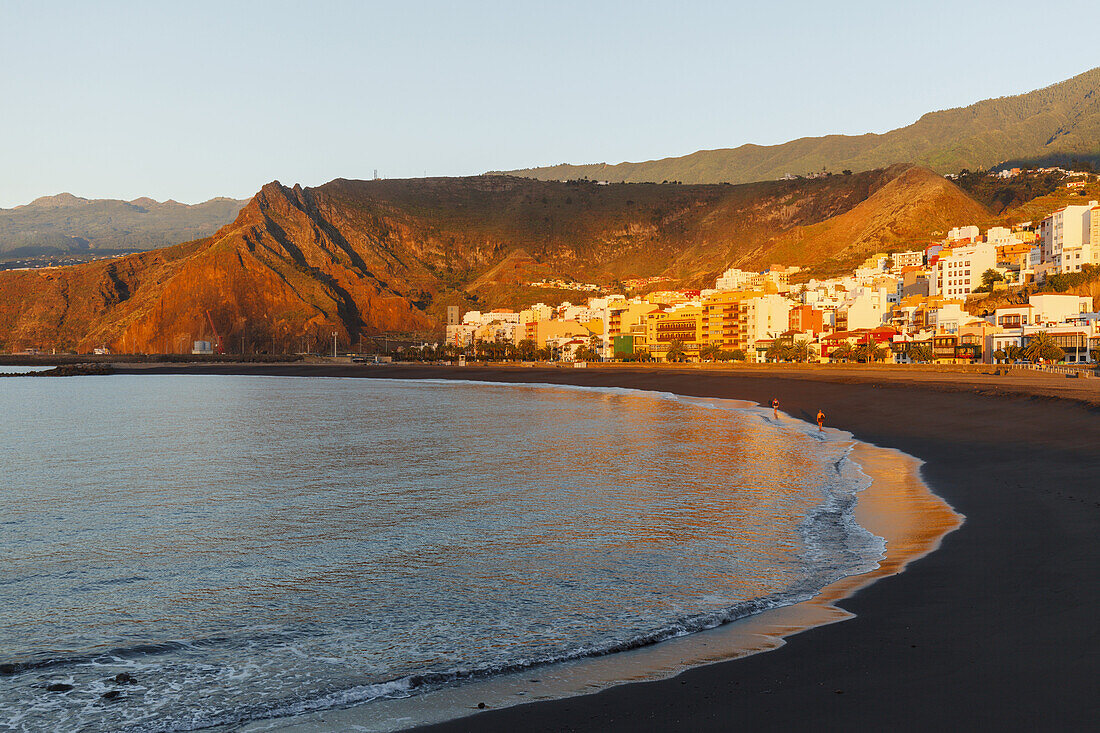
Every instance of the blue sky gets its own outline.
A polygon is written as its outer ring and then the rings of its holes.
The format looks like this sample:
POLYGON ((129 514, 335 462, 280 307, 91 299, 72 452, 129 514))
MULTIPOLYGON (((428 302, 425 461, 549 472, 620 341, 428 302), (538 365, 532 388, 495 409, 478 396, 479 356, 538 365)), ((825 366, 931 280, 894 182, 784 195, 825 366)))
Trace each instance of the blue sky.
POLYGON ((711 2, 318 2, 55 3, 0 1, 0 208, 63 191, 89 197, 133 198, 144 195, 193 203, 220 195, 248 198, 267 180, 317 185, 337 177, 456 175, 537 165, 650 159, 745 143, 772 144, 803 136, 884 131, 909 124, 923 113, 1045 86, 1100 65, 1100 53, 1081 34, 1048 32, 1096 22, 1093 2, 711 2))

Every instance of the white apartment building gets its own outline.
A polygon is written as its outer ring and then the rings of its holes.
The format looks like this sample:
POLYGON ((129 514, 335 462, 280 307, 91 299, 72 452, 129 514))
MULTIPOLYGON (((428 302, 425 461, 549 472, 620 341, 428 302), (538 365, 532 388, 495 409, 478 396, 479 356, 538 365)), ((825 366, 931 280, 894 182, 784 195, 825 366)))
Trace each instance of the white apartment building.
POLYGON ((924 250, 917 250, 915 251, 910 251, 894 253, 892 256, 895 270, 899 270, 905 267, 921 267, 924 263, 924 250))
POLYGON ((890 290, 884 287, 874 289, 868 288, 860 292, 847 304, 846 311, 847 320, 845 328, 850 331, 857 329, 870 329, 880 327, 890 314, 892 305, 896 300, 896 289, 890 290))
POLYGON ((1069 363, 1089 363, 1094 361, 1091 351, 1100 343, 1100 314, 1080 314, 1080 317, 1069 322, 1039 326, 1035 325, 1006 328, 992 334, 989 339, 990 353, 997 350, 1004 350, 1007 346, 1025 347, 1032 336, 1041 331, 1052 337, 1054 343, 1066 352, 1065 361, 1069 363))
POLYGON ((958 333, 961 327, 973 322, 981 320, 967 312, 958 303, 949 303, 927 313, 928 325, 932 329, 947 333, 958 333))
POLYGON ((993 324, 1007 328, 1014 328, 1022 326, 1037 326, 1063 323, 1090 312, 1093 307, 1092 297, 1064 294, 1044 293, 1029 296, 1028 305, 1009 306, 996 309, 992 316, 987 317, 993 324))
POLYGON ((467 311, 462 318, 462 325, 482 326, 494 323, 508 323, 515 324, 520 322, 520 313, 506 309, 501 309, 483 313, 479 311, 467 311))
POLYGON ((789 329, 790 304, 787 299, 777 294, 768 294, 747 300, 746 334, 750 343, 756 340, 776 337, 789 329))
POLYGON ((956 247, 942 250, 938 261, 932 269, 929 278, 929 286, 930 294, 955 299, 965 299, 981 282, 982 275, 985 271, 996 267, 997 258, 995 246, 986 243, 956 247))
POLYGON ((1006 227, 993 227, 987 230, 985 238, 986 243, 992 244, 995 246, 1002 246, 1019 243, 1019 237, 1010 229, 1006 227))
POLYGON ((968 239, 973 242, 977 240, 980 234, 980 230, 977 226, 971 225, 970 226, 958 227, 954 228, 949 231, 947 239, 951 241, 958 241, 968 239))
POLYGON ((761 274, 741 270, 737 268, 729 268, 716 280, 715 289, 719 291, 734 291, 748 289, 751 287, 753 280, 759 278, 761 274))
POLYGON ((1098 263, 1100 250, 1100 208, 1097 201, 1090 201, 1087 205, 1067 206, 1054 212, 1040 223, 1041 263, 1048 265, 1047 271, 1061 274, 1081 271, 1082 265, 1098 263))
POLYGON ((773 266, 765 272, 749 272, 734 268, 727 269, 716 281, 714 290, 725 291, 750 290, 763 288, 766 282, 772 282, 780 292, 788 292, 790 288, 790 275, 798 271, 798 267, 782 268, 773 266))

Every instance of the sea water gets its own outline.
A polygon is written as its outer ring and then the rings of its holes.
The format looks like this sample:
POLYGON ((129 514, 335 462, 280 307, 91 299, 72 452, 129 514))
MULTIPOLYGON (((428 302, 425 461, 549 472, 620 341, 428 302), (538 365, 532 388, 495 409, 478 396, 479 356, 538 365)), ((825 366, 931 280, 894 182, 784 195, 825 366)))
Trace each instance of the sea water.
POLYGON ((769 608, 803 601, 834 579, 870 570, 881 556, 882 542, 855 523, 852 513, 862 474, 845 458, 850 444, 764 410, 627 390, 389 380, 207 376, 94 376, 59 379, 10 378, 0 381, 0 463, 0 727, 16 730, 191 730, 362 704, 431 691, 531 668, 624 651, 704 630, 769 608))

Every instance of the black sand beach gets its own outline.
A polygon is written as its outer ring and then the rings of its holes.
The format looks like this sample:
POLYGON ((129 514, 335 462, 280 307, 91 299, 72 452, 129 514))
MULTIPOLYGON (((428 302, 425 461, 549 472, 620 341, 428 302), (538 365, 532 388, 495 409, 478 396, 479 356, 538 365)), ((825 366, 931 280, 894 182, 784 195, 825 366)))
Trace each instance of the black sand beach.
POLYGON ((962 528, 946 537, 940 550, 912 564, 903 574, 872 585, 838 604, 858 617, 798 634, 775 652, 693 669, 669 680, 620 686, 592 695, 493 710, 426 729, 434 731, 631 731, 764 729, 983 730, 1084 730, 1093 728, 1100 712, 1100 678, 1094 663, 1100 647, 1096 625, 1100 596, 1097 571, 1100 506, 1100 411, 1076 383, 1072 399, 1058 399, 1059 381, 1017 382, 1011 388, 968 386, 965 378, 911 379, 881 371, 843 377, 796 371, 728 371, 669 369, 523 369, 407 367, 206 365, 199 367, 147 367, 133 370, 145 373, 249 373, 542 382, 652 389, 697 396, 748 399, 764 404, 777 397, 786 413, 809 420, 820 407, 831 425, 851 431, 857 439, 901 450, 924 460, 924 480, 968 519, 962 528))

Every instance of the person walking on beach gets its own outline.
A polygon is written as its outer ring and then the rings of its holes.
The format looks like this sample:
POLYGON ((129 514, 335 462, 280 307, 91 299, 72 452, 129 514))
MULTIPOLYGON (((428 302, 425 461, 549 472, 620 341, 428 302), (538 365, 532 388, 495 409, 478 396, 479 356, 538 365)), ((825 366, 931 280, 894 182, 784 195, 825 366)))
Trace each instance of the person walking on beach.
POLYGON ((816 416, 816 420, 819 428, 819 432, 823 432, 823 426, 825 418, 825 415, 823 411, 819 409, 816 416))
POLYGON ((777 398, 774 398, 772 402, 773 412, 775 418, 778 419, 778 412, 779 402, 777 398))

